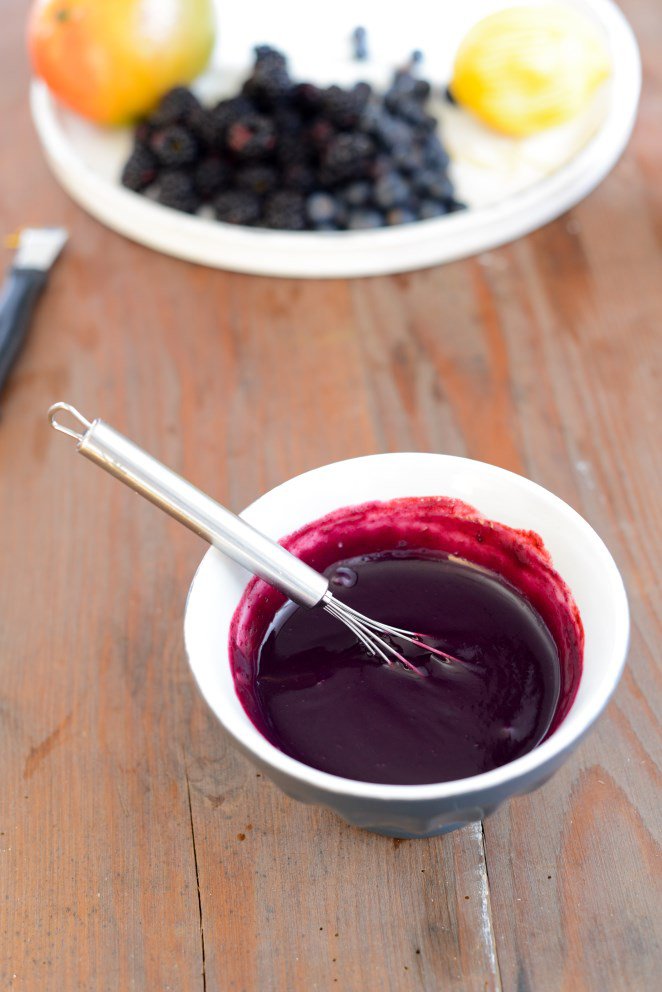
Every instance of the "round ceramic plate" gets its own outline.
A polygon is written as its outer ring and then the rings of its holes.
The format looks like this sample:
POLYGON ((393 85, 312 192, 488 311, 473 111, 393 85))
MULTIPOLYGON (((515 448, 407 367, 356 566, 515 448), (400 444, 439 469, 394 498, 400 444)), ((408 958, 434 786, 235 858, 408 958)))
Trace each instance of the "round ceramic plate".
MULTIPOLYGON (((33 118, 50 167, 66 191, 93 216, 125 236, 163 252, 195 262, 241 272, 294 277, 349 277, 403 271, 442 263, 494 247, 540 227, 581 200, 605 177, 622 153, 634 124, 640 89, 640 62, 636 42, 628 23, 612 0, 572 0, 572 5, 594 21, 603 34, 611 55, 613 73, 584 113, 573 122, 533 138, 517 140, 496 135, 441 98, 433 104, 452 160, 451 174, 459 196, 469 209, 440 218, 374 231, 318 233, 255 230, 224 224, 206 216, 190 216, 164 207, 119 185, 119 175, 132 145, 130 129, 101 129, 62 107, 40 81, 32 82, 31 100, 33 118)), ((464 0, 463 4, 409 0, 406 17, 389 15, 383 3, 340 0, 307 14, 296 0, 279 0, 278 5, 262 5, 258 30, 250 7, 219 14, 219 43, 211 70, 195 84, 200 97, 210 101, 235 91, 249 71, 253 44, 267 42, 287 52, 293 76, 325 84, 365 79, 379 87, 385 85, 393 68, 403 63, 415 47, 424 50, 423 74, 440 94, 449 77, 454 53, 463 35, 483 15, 512 4, 512 0, 464 0), (362 63, 350 59, 350 35, 358 22, 367 27, 370 58, 362 63)))

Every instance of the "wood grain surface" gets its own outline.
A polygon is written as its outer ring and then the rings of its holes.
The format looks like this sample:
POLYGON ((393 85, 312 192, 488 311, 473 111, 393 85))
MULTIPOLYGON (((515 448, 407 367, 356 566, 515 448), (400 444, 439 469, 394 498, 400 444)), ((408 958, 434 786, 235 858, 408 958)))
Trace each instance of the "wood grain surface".
POLYGON ((532 236, 465 262, 407 275, 351 281, 270 280, 208 270, 154 254, 101 227, 68 199, 48 174, 29 120, 23 34, 26 3, 0 0, 0 219, 3 232, 27 224, 66 224, 72 237, 39 306, 29 340, 0 404, 0 989, 45 992, 144 990, 263 992, 409 990, 416 992, 647 992, 660 987, 661 954, 659 681, 661 508, 662 146, 662 21, 657 0, 622 0, 642 44, 645 78, 642 111, 628 152, 609 178, 578 208, 532 236), (624 574, 634 618, 629 665, 610 707, 584 744, 546 787, 503 808, 484 824, 428 841, 394 841, 349 828, 328 811, 298 805, 284 796, 228 745, 192 683, 182 647, 182 616, 187 587, 203 548, 196 539, 84 462, 46 427, 45 410, 63 397, 123 430, 236 510, 289 476, 329 461, 377 451, 430 450, 469 455, 526 474, 574 505, 604 537, 624 574))

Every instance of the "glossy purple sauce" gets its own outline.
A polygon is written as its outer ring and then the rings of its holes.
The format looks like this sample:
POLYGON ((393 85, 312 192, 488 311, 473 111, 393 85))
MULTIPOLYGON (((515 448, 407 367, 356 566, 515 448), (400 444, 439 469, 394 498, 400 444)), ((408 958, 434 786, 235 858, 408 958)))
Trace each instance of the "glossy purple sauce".
POLYGON ((374 503, 340 510, 308 526, 282 543, 331 578, 333 594, 374 618, 427 633, 429 644, 455 657, 447 662, 419 647, 408 646, 405 654, 422 675, 373 659, 338 621, 321 611, 297 608, 259 579, 251 582, 235 614, 229 641, 237 694, 255 725, 277 748, 307 764, 333 774, 364 781, 398 784, 432 783, 467 777, 506 763, 534 748, 562 719, 574 698, 581 672, 583 634, 576 606, 537 535, 512 529, 484 519, 464 503, 442 497, 374 503))

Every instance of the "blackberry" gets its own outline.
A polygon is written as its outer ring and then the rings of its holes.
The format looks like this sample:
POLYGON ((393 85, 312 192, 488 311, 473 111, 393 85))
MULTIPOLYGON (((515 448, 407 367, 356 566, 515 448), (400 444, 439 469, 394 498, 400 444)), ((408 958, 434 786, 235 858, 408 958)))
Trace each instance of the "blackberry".
POLYGON ((174 168, 192 163, 198 155, 198 145, 191 133, 184 126, 173 124, 164 128, 158 129, 152 133, 150 141, 150 148, 160 162, 165 166, 174 168))
POLYGON ((204 143, 213 149, 219 149, 223 146, 228 128, 234 123, 254 113, 255 109, 252 103, 244 97, 241 96, 223 100, 210 109, 194 116, 193 125, 195 131, 204 143))
POLYGON ((287 105, 281 105, 274 110, 273 115, 273 120, 279 140, 286 136, 296 136, 299 141, 303 127, 303 121, 301 113, 295 107, 287 105))
POLYGON ((278 180, 278 174, 275 168, 267 164, 259 163, 245 166, 238 170, 236 176, 236 183, 239 188, 247 190, 258 195, 263 195, 270 192, 276 187, 278 180))
POLYGON ((314 226, 327 223, 336 222, 341 213, 341 205, 336 197, 329 193, 323 192, 315 192, 308 196, 305 204, 308 221, 314 226))
POLYGON ((286 57, 281 52, 269 45, 258 45, 253 48, 256 64, 267 62, 275 62, 280 64, 285 67, 287 63, 286 57))
POLYGON ((291 190, 280 190, 271 194, 265 202, 264 219, 267 227, 284 230, 304 230, 306 226, 304 197, 298 192, 291 190))
POLYGON ((380 177, 375 184, 373 195, 376 204, 383 209, 388 209, 401 206, 406 203, 410 198, 410 188, 407 182, 396 171, 380 177))
POLYGON ((194 213, 200 205, 200 198, 195 188, 192 177, 188 172, 178 169, 163 171, 160 176, 157 197, 158 202, 165 206, 184 212, 194 213))
POLYGON ((342 229, 338 224, 331 222, 320 222, 312 225, 312 229, 317 232, 338 231, 342 229))
POLYGON ((200 160, 194 171, 194 181, 197 189, 203 199, 208 200, 229 183, 232 175, 232 169, 228 162, 217 154, 211 153, 200 160))
POLYGON ((354 207, 358 207, 366 205, 371 198, 372 188, 371 183, 367 181, 358 180, 342 188, 339 193, 345 203, 349 206, 354 207))
POLYGON ((286 60, 282 54, 266 46, 259 46, 256 50, 256 60, 252 75, 245 81, 242 91, 262 109, 271 107, 281 98, 288 93, 292 85, 287 68, 286 60))
POLYGON ((308 164, 310 151, 308 135, 294 135, 286 134, 278 136, 275 154, 277 162, 283 167, 287 167, 291 165, 301 165, 308 164))
POLYGON ((136 145, 144 145, 148 147, 153 130, 153 129, 147 120, 143 120, 138 123, 134 132, 134 141, 136 145))
POLYGON ((444 172, 430 169, 420 172, 414 177, 413 186, 416 193, 425 198, 442 201, 447 201, 453 198, 454 191, 453 184, 444 172))
POLYGON ((243 118, 230 125, 227 131, 225 142, 228 148, 240 158, 261 158, 267 156, 274 150, 276 143, 276 136, 273 122, 268 118, 262 115, 253 114, 253 115, 243 118))
POLYGON ((186 122, 191 114, 200 108, 199 102, 193 93, 183 85, 172 89, 163 96, 157 107, 147 119, 152 126, 162 128, 172 124, 186 122))
POLYGON ((386 215, 386 223, 390 226, 395 226, 414 222, 417 218, 414 212, 404 207, 395 207, 388 211, 386 215))
POLYGON ((314 120, 309 126, 307 134, 312 145, 319 151, 323 151, 328 148, 337 133, 331 122, 325 118, 319 117, 314 120))
POLYGON ((467 209, 467 204, 454 198, 453 198, 446 202, 446 208, 448 213, 452 213, 460 211, 467 209))
POLYGON ((369 158, 374 152, 374 144, 368 136, 359 132, 355 133, 341 132, 331 140, 323 155, 321 163, 325 173, 333 181, 340 181, 347 179, 358 178, 366 172, 369 158))
POLYGON ((129 158, 125 164, 121 176, 121 183, 127 188, 136 192, 140 192, 147 188, 157 177, 158 169, 158 163, 151 151, 142 145, 138 144, 134 148, 129 158))
POLYGON ((315 185, 315 175, 311 167, 304 163, 293 162, 282 169, 281 176, 281 184, 283 188, 295 190, 304 193, 311 191, 315 185))
POLYGON ((253 193, 246 190, 230 189, 219 194, 214 201, 214 207, 216 215, 219 220, 227 223, 243 225, 253 225, 259 220, 261 213, 260 199, 253 193))
POLYGON ((350 129, 356 127, 371 95, 371 87, 366 83, 361 82, 356 84, 352 89, 346 90, 336 85, 329 86, 322 94, 323 104, 323 109, 328 119, 340 129, 350 129))
POLYGON ((372 209, 358 209, 350 211, 347 222, 348 230, 367 230, 379 228, 384 226, 384 216, 380 211, 372 209))
POLYGON ((323 91, 317 86, 311 83, 300 83, 295 86, 292 91, 292 98, 294 103, 305 115, 310 116, 318 113, 322 106, 323 100, 323 91))

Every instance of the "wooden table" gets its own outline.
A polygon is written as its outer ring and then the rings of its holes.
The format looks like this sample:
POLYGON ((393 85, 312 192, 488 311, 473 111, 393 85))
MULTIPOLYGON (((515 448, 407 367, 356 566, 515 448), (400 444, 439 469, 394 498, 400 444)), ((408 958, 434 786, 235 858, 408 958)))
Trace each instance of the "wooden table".
POLYGON ((0 445, 0 880, 0 988, 40 992, 140 990, 276 992, 406 990, 549 992, 646 992, 659 982, 659 774, 655 714, 655 551, 660 551, 660 328, 662 324, 662 137, 661 19, 654 0, 623 2, 642 43, 647 82, 633 143, 612 175, 578 208, 529 238, 463 262, 407 275, 351 281, 285 281, 215 272, 160 256, 106 230, 71 203, 47 172, 28 116, 23 31, 25 4, 2 0, 0 214, 5 232, 23 224, 64 223, 72 236, 38 311, 27 347, 1 400, 0 445), (325 462, 383 450, 432 450, 471 456, 526 474, 574 505, 605 538, 625 576, 634 622, 629 664, 615 698, 587 741, 544 789, 510 803, 486 822, 431 841, 394 841, 349 828, 328 811, 292 803, 229 746, 194 686, 182 648, 182 617, 187 587, 203 549, 195 538, 83 461, 46 427, 45 409, 62 398, 110 421, 237 510, 275 483, 325 462))

